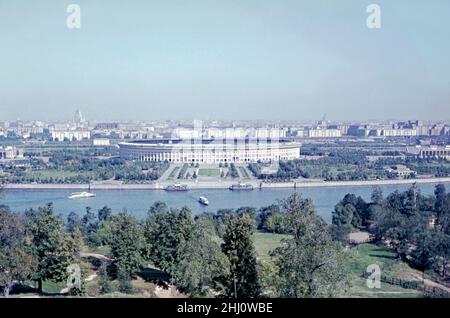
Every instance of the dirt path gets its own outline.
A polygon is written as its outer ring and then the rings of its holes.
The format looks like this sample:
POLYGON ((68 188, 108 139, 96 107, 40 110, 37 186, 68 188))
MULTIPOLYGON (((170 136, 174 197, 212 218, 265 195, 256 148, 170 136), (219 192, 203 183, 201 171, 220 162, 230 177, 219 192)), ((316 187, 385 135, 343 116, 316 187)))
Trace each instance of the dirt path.
MULTIPOLYGON (((81 252, 80 255, 83 258, 88 258, 90 257, 95 258, 99 260, 103 263, 109 263, 113 261, 114 260, 102 254, 94 253, 81 252)), ((84 282, 88 282, 93 281, 97 276, 98 278, 98 272, 95 272, 84 279, 84 282)), ((64 288, 59 292, 62 294, 68 293, 69 292, 69 288, 64 288)))
POLYGON ((114 260, 102 254, 93 253, 81 252, 80 255, 83 258, 87 258, 92 257, 97 259, 103 262, 110 262, 114 260))
POLYGON ((414 290, 410 290, 406 292, 404 291, 371 291, 361 290, 357 292, 359 293, 370 294, 402 294, 409 293, 413 294, 415 293, 419 293, 419 291, 414 290))
POLYGON ((438 288, 444 290, 449 293, 450 293, 450 288, 444 285, 428 279, 427 278, 423 279, 419 274, 411 274, 415 281, 416 280, 423 282, 426 286, 430 286, 438 288))
POLYGON ((370 233, 363 231, 359 231, 357 232, 353 232, 348 235, 348 239, 351 243, 356 244, 361 244, 370 241, 371 235, 370 237, 370 233))

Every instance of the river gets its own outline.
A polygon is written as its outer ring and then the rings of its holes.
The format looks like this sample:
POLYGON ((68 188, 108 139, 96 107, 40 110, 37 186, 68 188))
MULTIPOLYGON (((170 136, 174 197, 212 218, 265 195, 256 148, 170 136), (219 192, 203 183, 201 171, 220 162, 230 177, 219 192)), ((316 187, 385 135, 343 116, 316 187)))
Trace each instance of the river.
MULTIPOLYGON (((302 193, 303 197, 311 198, 318 212, 327 222, 331 222, 331 213, 336 203, 347 193, 354 193, 369 201, 373 188, 372 186, 351 186, 347 187, 326 187, 295 189, 284 188, 276 189, 266 189, 250 191, 208 190, 191 190, 187 192, 170 192, 154 190, 95 190, 96 197, 84 199, 72 200, 66 198, 73 192, 69 190, 5 190, 0 196, 0 203, 9 206, 13 211, 22 212, 29 208, 36 208, 52 202, 57 213, 65 217, 73 210, 82 216, 87 205, 95 211, 106 205, 118 212, 125 209, 140 218, 145 216, 150 206, 157 201, 164 201, 171 207, 189 206, 195 215, 206 211, 213 212, 223 208, 236 208, 244 206, 260 207, 270 205, 278 200, 286 197, 296 191, 302 193), (201 206, 197 201, 200 196, 206 196, 209 200, 210 206, 201 206)), ((383 194, 386 195, 396 190, 402 191, 407 189, 410 185, 382 185, 383 194)), ((418 186, 424 195, 433 194, 435 184, 422 184, 418 186)), ((450 183, 446 183, 446 187, 450 190, 450 183)))

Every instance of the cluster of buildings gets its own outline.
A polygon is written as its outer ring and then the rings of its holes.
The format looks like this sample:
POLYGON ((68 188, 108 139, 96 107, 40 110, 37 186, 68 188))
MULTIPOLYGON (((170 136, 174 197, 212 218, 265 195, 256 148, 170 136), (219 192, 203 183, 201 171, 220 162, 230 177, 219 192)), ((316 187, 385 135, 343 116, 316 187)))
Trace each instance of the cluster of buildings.
MULTIPOLYGON (((0 121, 0 140, 11 138, 24 140, 63 142, 84 141, 96 146, 105 146, 118 145, 122 157, 133 160, 151 161, 162 160, 173 162, 202 162, 209 163, 270 161, 295 159, 300 157, 300 142, 306 139, 332 139, 344 137, 363 138, 373 137, 388 138, 395 137, 450 136, 450 125, 443 123, 428 123, 417 121, 382 123, 332 123, 322 120, 312 124, 299 125, 294 122, 284 123, 280 126, 270 122, 220 122, 210 121, 206 125, 201 122, 130 122, 88 122, 78 109, 71 121, 46 123, 41 121, 23 121, 19 120, 11 122, 0 121)), ((425 158, 439 158, 450 159, 450 146, 421 145, 416 147, 408 147, 402 154, 425 158)), ((1 147, 0 152, 0 159, 21 158, 20 151, 13 147, 1 147)))
POLYGON ((446 136, 450 135, 450 125, 443 123, 426 123, 419 121, 414 121, 390 123, 367 123, 345 124, 328 124, 324 121, 319 121, 317 125, 293 128, 289 130, 290 135, 302 138, 336 138, 348 136, 355 137, 395 137, 442 136, 446 136))
POLYGON ((450 131, 450 126, 446 124, 430 123, 424 123, 420 121, 410 121, 406 122, 399 122, 391 124, 387 124, 383 125, 379 124, 350 125, 346 133, 351 136, 376 137, 396 137, 433 136, 440 136, 449 135, 450 131))
POLYGON ((260 125, 241 122, 222 123, 216 122, 209 122, 204 128, 202 123, 197 130, 196 124, 179 122, 154 122, 150 123, 136 122, 88 122, 80 111, 76 111, 71 121, 63 122, 46 123, 41 121, 23 121, 19 120, 11 122, 0 122, 0 138, 19 138, 26 139, 38 138, 55 141, 76 141, 102 139, 133 140, 143 140, 171 138, 175 139, 200 138, 208 139, 231 138, 283 138, 316 139, 350 137, 395 137, 450 136, 450 125, 443 123, 427 123, 419 121, 384 123, 330 123, 324 120, 319 121, 313 124, 298 125, 294 122, 285 123, 278 127, 267 122, 260 125))

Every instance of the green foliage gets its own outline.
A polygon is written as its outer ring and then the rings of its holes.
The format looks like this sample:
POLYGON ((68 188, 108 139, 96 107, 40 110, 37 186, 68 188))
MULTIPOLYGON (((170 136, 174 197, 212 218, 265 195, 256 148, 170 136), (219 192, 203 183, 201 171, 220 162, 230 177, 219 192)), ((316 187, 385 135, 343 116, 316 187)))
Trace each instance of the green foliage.
POLYGON ((279 297, 318 297, 333 296, 338 289, 347 284, 347 277, 342 265, 344 254, 340 245, 332 240, 328 233, 326 224, 316 213, 309 199, 302 199, 300 195, 296 193, 285 200, 283 205, 287 215, 287 226, 293 237, 284 239, 282 245, 274 250, 272 254, 277 268, 277 281, 275 288, 279 297))
POLYGON ((147 246, 145 241, 143 229, 142 225, 132 216, 127 212, 122 212, 111 218, 111 227, 112 237, 110 243, 112 257, 114 257, 118 275, 120 274, 124 279, 133 275, 139 271, 145 260, 147 246))
POLYGON ((24 222, 22 218, 15 214, 0 208, 0 288, 2 288, 4 296, 8 297, 11 289, 16 281, 21 282, 30 278, 37 265, 36 260, 31 253, 31 248, 26 236, 24 222))
POLYGON ((8 173, 7 181, 11 183, 56 183, 60 184, 69 183, 88 183, 93 180, 103 181, 104 180, 114 180, 128 182, 147 182, 156 180, 169 168, 169 163, 165 162, 130 162, 119 158, 101 159, 96 156, 101 155, 107 155, 107 153, 97 153, 100 149, 86 150, 79 150, 66 149, 62 150, 53 150, 49 153, 50 157, 48 162, 36 159, 31 160, 32 169, 29 171, 24 171, 17 167, 12 166, 7 168, 6 172, 8 173))
POLYGON ((107 294, 113 292, 114 290, 111 280, 108 274, 107 265, 104 261, 100 267, 99 274, 99 282, 100 292, 103 294, 107 294))
POLYGON ((224 283, 225 287, 225 295, 228 297, 243 298, 251 298, 258 297, 261 291, 261 287, 258 278, 256 263, 256 255, 252 240, 252 235, 255 227, 254 220, 247 214, 242 214, 238 216, 232 215, 228 220, 225 232, 223 239, 222 250, 228 258, 230 265, 229 275, 225 277, 224 283))
POLYGON ((193 226, 191 216, 191 211, 186 207, 179 209, 168 209, 166 205, 160 202, 156 202, 151 208, 145 224, 145 237, 147 242, 151 242, 150 258, 156 266, 169 273, 174 273, 176 269, 176 264, 178 264, 180 259, 179 246, 189 239, 193 226))
POLYGON ((179 262, 175 266, 175 270, 171 273, 175 284, 181 291, 188 293, 192 296, 204 296, 207 292, 207 288, 218 290, 223 288, 217 284, 220 278, 228 274, 229 263, 227 258, 222 252, 220 246, 220 240, 216 235, 211 223, 204 219, 198 219, 194 224, 188 240, 183 240, 178 247, 179 262))
POLYGON ((38 263, 37 269, 33 276, 34 279, 38 281, 40 290, 42 291, 42 281, 47 280, 58 282, 64 281, 68 277, 67 267, 73 263, 78 257, 77 253, 78 249, 77 244, 72 237, 67 234, 61 219, 53 214, 53 206, 49 205, 43 208, 40 208, 36 211, 31 210, 26 213, 28 220, 28 230, 32 239, 33 254, 36 258, 38 263))
POLYGON ((348 234, 354 230, 367 225, 370 223, 370 205, 365 202, 361 197, 357 197, 353 194, 347 194, 335 207, 332 213, 332 219, 331 234, 334 240, 345 242, 347 241, 348 234))
POLYGON ((284 231, 283 215, 281 213, 279 205, 275 204, 266 207, 262 207, 259 211, 257 218, 257 229, 259 230, 276 233, 283 233, 284 231))
POLYGON ((372 203, 378 208, 373 218, 373 223, 370 229, 377 239, 388 243, 402 260, 406 261, 421 271, 433 270, 438 273, 444 278, 448 275, 447 270, 450 260, 450 241, 449 222, 450 218, 449 197, 443 185, 436 185, 434 196, 428 197, 422 196, 415 185, 404 192, 395 192, 391 194, 379 204, 372 203))
POLYGON ((100 222, 103 221, 110 219, 111 215, 112 217, 112 212, 111 208, 105 206, 99 210, 98 213, 98 219, 100 222))
POLYGON ((132 285, 131 278, 130 274, 128 273, 126 269, 124 269, 118 268, 118 273, 117 273, 119 284, 119 291, 126 294, 131 294, 135 291, 132 285))

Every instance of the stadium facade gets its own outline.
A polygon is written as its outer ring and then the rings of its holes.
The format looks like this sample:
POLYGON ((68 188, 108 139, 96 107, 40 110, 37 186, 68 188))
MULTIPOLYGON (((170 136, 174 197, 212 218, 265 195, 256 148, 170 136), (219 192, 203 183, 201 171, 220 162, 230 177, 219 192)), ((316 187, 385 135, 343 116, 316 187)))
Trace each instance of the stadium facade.
POLYGON ((178 139, 165 139, 124 142, 119 144, 121 158, 128 160, 143 161, 166 161, 176 163, 205 163, 209 164, 220 163, 228 163, 270 162, 284 160, 291 160, 299 158, 300 154, 300 143, 278 139, 274 140, 268 139, 248 138, 246 139, 190 139, 186 140, 178 139))

